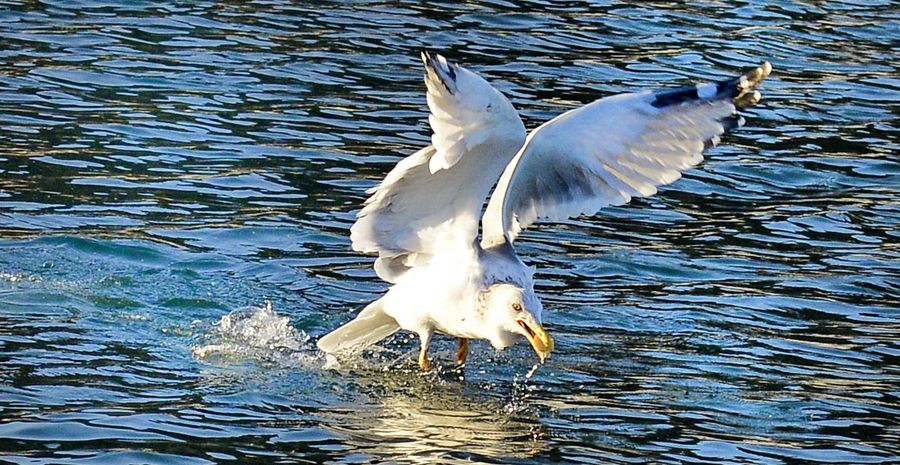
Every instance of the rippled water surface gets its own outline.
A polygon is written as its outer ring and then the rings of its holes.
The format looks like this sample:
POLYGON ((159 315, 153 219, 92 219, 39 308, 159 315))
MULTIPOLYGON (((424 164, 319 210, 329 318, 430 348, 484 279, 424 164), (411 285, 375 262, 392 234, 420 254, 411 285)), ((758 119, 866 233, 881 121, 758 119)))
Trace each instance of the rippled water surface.
POLYGON ((417 3, 82 1, 0 3, 0 461, 25 464, 377 463, 382 461, 436 463, 897 463, 900 450, 900 332, 898 115, 900 14, 892 2, 707 2, 689 8, 626 2, 450 2, 426 8, 417 3), (538 285, 558 351, 529 378, 534 356, 524 343, 499 354, 477 342, 463 375, 448 367, 455 346, 448 339, 437 340, 438 372, 421 376, 414 367, 415 341, 401 334, 358 361, 332 370, 314 347, 314 339, 344 322, 387 288, 371 272, 372 259, 351 252, 347 232, 365 194, 397 161, 429 141, 419 49, 440 50, 489 78, 519 108, 529 129, 566 109, 612 93, 721 78, 767 58, 776 66, 760 105, 747 113, 748 127, 726 137, 701 166, 655 196, 590 217, 527 231, 519 244, 520 253, 539 268, 538 285))

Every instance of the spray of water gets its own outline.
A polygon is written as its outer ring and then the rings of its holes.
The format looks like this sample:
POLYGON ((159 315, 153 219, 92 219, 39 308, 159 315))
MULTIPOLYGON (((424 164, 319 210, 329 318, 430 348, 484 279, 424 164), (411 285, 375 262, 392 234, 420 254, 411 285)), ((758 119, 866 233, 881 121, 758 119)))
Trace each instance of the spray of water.
POLYGON ((304 332, 293 327, 290 323, 289 317, 280 315, 275 312, 271 303, 267 301, 262 307, 246 307, 232 312, 222 317, 206 337, 205 343, 194 348, 193 355, 196 359, 208 363, 223 364, 247 361, 252 361, 290 365, 299 362, 307 362, 314 358, 314 351, 309 345, 309 336, 304 332))

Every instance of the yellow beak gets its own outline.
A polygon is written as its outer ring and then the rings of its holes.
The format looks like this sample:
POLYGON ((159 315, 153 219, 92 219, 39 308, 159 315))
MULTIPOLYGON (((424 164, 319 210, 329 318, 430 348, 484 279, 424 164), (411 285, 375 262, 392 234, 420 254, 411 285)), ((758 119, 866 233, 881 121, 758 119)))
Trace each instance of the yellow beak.
POLYGON ((548 357, 554 348, 554 343, 552 338, 544 329, 541 325, 533 321, 529 323, 523 320, 517 320, 517 322, 525 331, 525 335, 540 359, 541 363, 548 357))

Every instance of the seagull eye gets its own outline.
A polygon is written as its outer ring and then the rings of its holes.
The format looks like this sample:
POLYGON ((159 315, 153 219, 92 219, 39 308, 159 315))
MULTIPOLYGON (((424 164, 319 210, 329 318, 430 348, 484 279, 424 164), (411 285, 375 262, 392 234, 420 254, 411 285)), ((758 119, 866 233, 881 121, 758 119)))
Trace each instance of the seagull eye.
POLYGON ((512 308, 517 312, 522 312, 523 310, 523 306, 517 303, 513 303, 515 304, 512 304, 512 308))

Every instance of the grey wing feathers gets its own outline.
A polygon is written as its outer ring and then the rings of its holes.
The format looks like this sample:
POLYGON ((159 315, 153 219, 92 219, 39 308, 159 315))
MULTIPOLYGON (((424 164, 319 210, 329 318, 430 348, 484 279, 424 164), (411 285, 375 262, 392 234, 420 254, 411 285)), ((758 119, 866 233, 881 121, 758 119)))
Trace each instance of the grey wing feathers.
POLYGON ((764 63, 735 79, 656 93, 623 94, 605 98, 563 114, 534 130, 502 175, 483 218, 484 237, 481 245, 486 247, 515 239, 519 232, 539 218, 560 219, 584 213, 593 213, 605 206, 627 203, 632 197, 654 195, 658 187, 679 180, 682 171, 699 163, 704 149, 719 142, 720 134, 743 123, 734 110, 757 103, 761 95, 754 89, 772 70, 770 63, 764 63))
POLYGON ((440 223, 447 220, 453 212, 448 211, 442 212, 425 201, 437 183, 429 169, 429 161, 435 153, 434 147, 429 145, 398 163, 378 186, 368 191, 371 195, 357 216, 357 221, 351 228, 352 249, 365 253, 379 253, 374 269, 380 278, 392 283, 418 260, 427 260, 429 254, 425 251, 428 247, 418 233, 421 223, 440 223))

